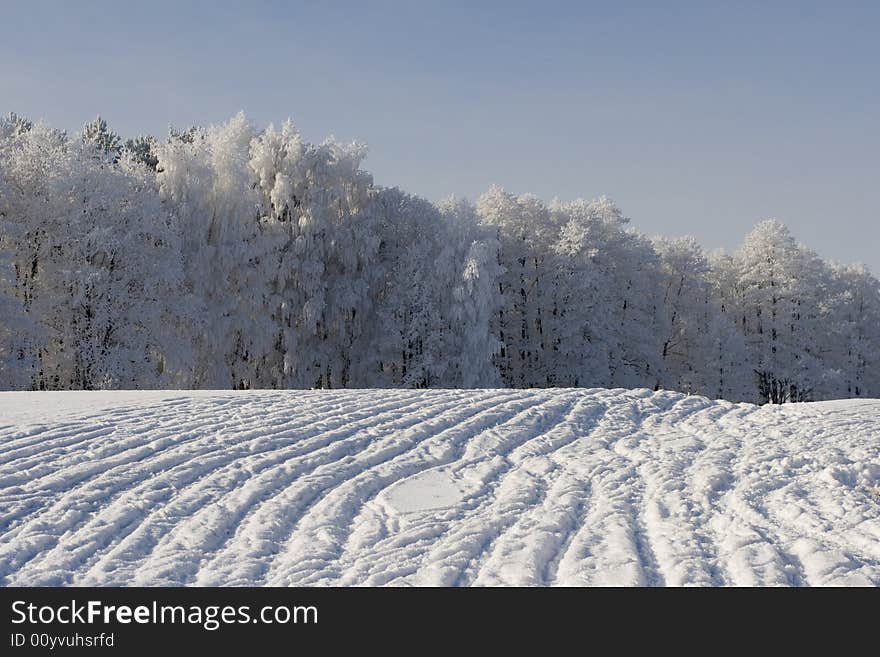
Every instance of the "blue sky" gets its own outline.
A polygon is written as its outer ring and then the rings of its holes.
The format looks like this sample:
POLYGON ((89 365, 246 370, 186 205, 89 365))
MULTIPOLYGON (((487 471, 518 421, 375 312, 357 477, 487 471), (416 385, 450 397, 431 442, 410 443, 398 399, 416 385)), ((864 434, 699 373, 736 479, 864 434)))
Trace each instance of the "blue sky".
POLYGON ((309 139, 361 139, 371 146, 366 165, 380 185, 395 185, 434 200, 452 193, 474 199, 493 182, 515 192, 533 192, 546 199, 611 195, 639 229, 650 234, 693 235, 708 247, 734 248, 757 220, 773 216, 787 223, 798 237, 828 258, 864 262, 880 274, 880 3, 744 2, 378 2, 46 2, 3 2, 4 39, 0 40, 0 111, 15 111, 73 131, 100 112, 120 134, 165 133, 168 125, 220 123, 242 109, 260 126, 291 117, 309 139))

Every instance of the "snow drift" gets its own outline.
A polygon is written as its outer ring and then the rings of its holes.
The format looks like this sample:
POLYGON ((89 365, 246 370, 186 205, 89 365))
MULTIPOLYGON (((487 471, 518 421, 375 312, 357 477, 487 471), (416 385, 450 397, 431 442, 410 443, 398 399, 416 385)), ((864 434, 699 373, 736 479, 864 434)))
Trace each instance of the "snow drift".
POLYGON ((0 582, 9 585, 875 585, 880 584, 880 400, 869 400, 756 407, 673 393, 616 389, 510 390, 424 390, 209 392, 0 393, 0 582))

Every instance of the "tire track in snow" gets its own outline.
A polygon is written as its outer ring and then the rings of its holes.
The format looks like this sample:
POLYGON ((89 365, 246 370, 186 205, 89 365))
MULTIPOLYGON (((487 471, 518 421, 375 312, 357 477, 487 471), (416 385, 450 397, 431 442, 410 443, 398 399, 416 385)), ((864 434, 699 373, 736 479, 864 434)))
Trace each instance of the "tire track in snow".
MULTIPOLYGON (((163 404, 159 406, 153 405, 145 407, 129 402, 127 408, 115 410, 105 409, 103 413, 93 410, 84 411, 79 414, 70 412, 61 414, 60 425, 56 428, 47 429, 47 425, 43 424, 32 425, 29 437, 33 439, 26 446, 16 447, 13 440, 8 442, 2 438, 2 430, 0 430, 0 447, 4 455, 13 454, 10 459, 0 457, 0 465, 4 465, 15 459, 37 455, 39 463, 51 462, 51 457, 58 454, 65 455, 70 453, 72 448, 92 442, 92 438, 88 431, 82 431, 82 427, 93 422, 114 427, 125 424, 128 420, 140 425, 144 423, 144 410, 148 411, 147 418, 169 417, 162 427, 179 428, 179 416, 174 411, 183 403, 198 409, 208 404, 213 408, 230 405, 235 399, 231 400, 211 397, 206 395, 182 400, 176 399, 162 400, 163 404), (29 449, 25 454, 17 456, 12 453, 29 449), (64 441, 73 435, 73 440, 64 441)), ((253 405, 255 400, 245 400, 246 405, 253 405)))
POLYGON ((62 400, 60 412, 8 409, 24 421, 0 426, 0 582, 20 584, 300 583, 315 584, 792 584, 880 584, 880 498, 872 491, 880 485, 880 405, 877 401, 821 403, 761 409, 672 393, 617 390, 354 391, 296 391, 114 394, 0 397, 0 417, 10 402, 62 400))
MULTIPOLYGON (((595 439, 583 445, 580 457, 575 462, 580 475, 590 482, 591 496, 581 524, 569 539, 567 548, 555 566, 555 583, 562 585, 622 584, 627 585, 646 585, 656 583, 660 578, 656 571, 656 564, 650 552, 640 515, 644 484, 631 454, 643 445, 644 437, 638 434, 642 419, 641 401, 652 396, 649 391, 618 390, 618 397, 608 404, 608 408, 593 431, 595 439)), ((666 393, 658 393, 658 399, 667 400, 666 393)))
MULTIPOLYGON (((174 497, 165 500, 135 527, 90 561, 90 566, 80 584, 96 585, 126 580, 126 565, 133 567, 139 566, 145 552, 151 551, 170 534, 177 532, 196 515, 220 514, 212 529, 213 535, 224 528, 219 523, 233 524, 235 520, 234 510, 224 506, 224 500, 250 481, 261 481, 279 470, 288 477, 290 466, 304 460, 313 467, 339 456, 347 444, 344 438, 333 440, 347 432, 346 424, 368 424, 372 426, 383 426, 384 417, 394 422, 402 412, 419 405, 418 399, 401 407, 395 396, 384 404, 376 404, 368 401, 329 423, 323 416, 300 426, 289 427, 259 436, 256 440, 266 442, 267 436, 275 436, 276 440, 256 449, 248 442, 239 446, 234 455, 225 454, 218 466, 177 487, 174 497), (293 443, 288 440, 289 434, 314 427, 318 429, 297 437, 293 443), (108 559, 112 561, 112 569, 106 570, 104 565, 108 559), (351 418, 363 415, 353 422, 351 418), (248 465, 246 471, 242 461, 248 465)), ((268 488, 261 488, 259 495, 265 494, 268 488)), ((255 494, 251 485, 249 498, 255 494)), ((339 407, 333 403, 331 410, 339 407)))
MULTIPOLYGON (((727 500, 729 525, 739 529, 739 534, 750 534, 753 540, 734 542, 731 560, 738 560, 739 581, 747 583, 763 579, 777 584, 800 585, 878 585, 880 570, 880 505, 846 475, 841 482, 835 479, 833 472, 840 467, 844 475, 853 474, 843 450, 854 456, 858 453, 880 474, 880 445, 875 441, 864 442, 859 436, 877 434, 876 423, 855 422, 825 423, 820 420, 827 415, 820 403, 786 408, 765 408, 754 415, 759 420, 771 414, 793 416, 797 424, 762 431, 765 424, 743 423, 741 427, 743 445, 737 464, 741 484, 730 493, 727 500), (803 449, 795 455, 785 449, 786 437, 792 433, 794 425, 803 449), (750 567, 756 560, 747 558, 753 553, 767 554, 757 568, 750 567), (861 534, 860 528, 874 524, 875 534, 861 534), (814 513, 816 501, 832 513, 814 513)), ((721 540, 731 542, 730 531, 721 540)))
MULTIPOLYGON (((541 481, 516 470, 509 457, 493 463, 486 470, 480 489, 479 503, 474 506, 466 506, 460 516, 453 519, 456 524, 446 528, 422 558, 427 565, 425 573, 416 578, 415 582, 435 585, 464 584, 471 581, 497 539, 509 525, 516 521, 519 512, 538 502, 533 489, 542 485, 541 481), (514 479, 504 478, 510 476, 513 469, 514 479), (442 563, 441 567, 434 567, 435 563, 442 563)), ((550 393, 554 394, 569 393, 570 404, 566 415, 549 430, 551 434, 561 428, 562 440, 554 445, 553 441, 524 441, 513 448, 514 453, 522 446, 531 446, 533 442, 538 444, 530 450, 536 457, 549 452, 548 447, 560 449, 567 447, 577 437, 564 429, 576 406, 578 397, 584 396, 585 390, 573 390, 550 393)), ((467 447, 466 457, 474 460, 485 451, 481 440, 472 440, 467 447)), ((602 391, 596 394, 602 399, 619 391, 602 391)))
POLYGON ((268 572, 266 582, 273 585, 308 584, 321 577, 322 572, 317 570, 317 563, 326 564, 335 560, 343 548, 351 521, 356 513, 345 501, 354 498, 359 505, 361 497, 372 497, 385 486, 423 471, 454 462, 458 457, 464 444, 480 436, 498 432, 497 439, 502 443, 510 438, 502 437, 499 430, 503 427, 511 427, 511 434, 516 435, 515 424, 539 412, 543 418, 542 407, 560 404, 559 400, 543 398, 527 393, 504 403, 452 424, 445 422, 439 432, 423 436, 407 453, 396 455, 395 460, 404 459, 394 472, 387 474, 375 473, 377 467, 386 463, 374 465, 329 492, 310 509, 291 534, 289 543, 284 551, 285 560, 278 573, 278 564, 268 572), (337 520, 330 526, 320 515, 313 517, 325 505, 338 515, 329 514, 337 520), (311 564, 311 572, 303 579, 299 579, 302 561, 311 564), (355 489, 347 495, 342 490, 355 489), (363 479, 368 479, 364 486, 360 485, 363 479))
MULTIPOLYGON (((229 443, 234 445, 237 435, 252 435, 252 442, 264 442, 268 436, 280 435, 314 423, 307 422, 292 426, 281 425, 268 432, 264 431, 254 434, 253 428, 227 435, 223 444, 208 436, 210 448, 196 454, 200 458, 179 458, 173 466, 161 469, 162 477, 158 479, 148 466, 153 461, 149 458, 138 462, 144 477, 131 476, 124 482, 128 487, 118 486, 110 492, 88 480, 68 491, 66 495, 31 521, 31 526, 18 529, 34 533, 34 522, 37 533, 42 525, 59 516, 67 519, 67 528, 75 534, 67 539, 70 544, 77 537, 76 522, 86 516, 94 516, 93 530, 99 529, 99 539, 114 540, 117 533, 132 524, 127 518, 142 516, 146 505, 141 501, 145 493, 157 487, 159 497, 148 498, 151 505, 159 508, 180 490, 211 475, 214 470, 223 466, 229 459, 229 443), (101 532, 100 527, 108 524, 103 515, 106 509, 119 504, 123 506, 121 514, 116 515, 101 532), (73 499, 74 512, 64 510, 68 497, 73 499), (104 503, 98 507, 88 506, 95 498, 104 503), (130 501, 130 508, 126 508, 126 501, 130 501)), ((44 540, 30 546, 29 550, 15 554, 20 568, 38 553, 53 547, 50 541, 44 540)), ((176 455, 179 446, 188 449, 195 439, 183 439, 178 445, 171 443, 172 449, 155 453, 154 459, 165 459, 170 452, 176 455)), ((94 538, 86 531, 84 545, 77 546, 77 553, 92 554, 94 538)), ((104 472, 104 478, 118 470, 127 470, 129 464, 115 465, 104 472)), ((247 418, 266 419, 265 409, 256 408, 252 416, 242 416, 247 418)), ((70 559, 68 544, 54 551, 66 559, 70 559)), ((0 575, 8 566, 0 544, 0 575)), ((371 409, 364 414, 372 422, 375 409, 371 409)), ((338 408, 339 404, 331 402, 327 408, 338 408)), ((221 421, 212 426, 226 426, 221 421)), ((198 428, 182 435, 187 437, 198 428)), ((362 406, 369 409, 369 400, 362 406)))
MULTIPOLYGON (((522 468, 524 459, 541 460, 554 451, 569 444, 578 437, 571 429, 573 414, 581 410, 578 398, 583 391, 557 390, 553 394, 566 400, 567 405, 559 407, 556 416, 563 416, 542 433, 529 431, 509 444, 503 441, 490 448, 479 434, 466 443, 453 468, 458 471, 479 468, 483 475, 478 490, 471 494, 481 496, 477 504, 464 504, 464 512, 450 517, 433 528, 417 525, 410 530, 420 539, 414 547, 428 547, 423 539, 428 538, 442 547, 442 541, 447 540, 451 522, 471 522, 479 525, 476 538, 471 538, 471 546, 478 545, 467 553, 458 552, 457 559, 459 565, 454 569, 446 562, 442 573, 435 572, 416 580, 431 584, 461 583, 472 579, 474 570, 478 569, 482 559, 491 551, 506 525, 513 523, 520 514, 540 503, 546 492, 547 482, 522 468), (505 495, 503 501, 498 499, 498 490, 514 490, 514 496, 505 495), (506 504, 507 515, 497 512, 501 503, 506 504), (519 483, 511 484, 507 477, 515 477, 519 483), (498 445, 505 445, 505 450, 498 452, 498 445), (498 516, 505 516, 504 522, 498 522, 498 516), (489 456, 494 463, 486 463, 489 456), (484 517, 494 511, 494 516, 484 517), (428 536, 418 536, 424 532, 428 536)), ((490 439, 499 432, 497 427, 484 432, 490 439)), ((374 574, 368 583, 381 583, 374 574)), ((393 543, 398 543, 401 539, 394 536, 393 543)), ((416 562, 420 560, 410 556, 409 561, 416 562)), ((399 560, 401 555, 395 554, 395 560, 399 560)))
MULTIPOLYGON (((61 473, 70 471, 74 474, 66 480, 51 480, 46 489, 60 493, 58 497, 48 496, 49 504, 10 529, 0 540, 0 575, 4 575, 12 568, 18 569, 38 554, 56 544, 62 533, 73 530, 81 520, 111 503, 115 496, 124 492, 127 485, 135 485, 144 478, 155 476, 157 472, 166 473, 176 466, 186 469, 198 468, 196 457, 204 456, 192 447, 202 442, 201 431, 194 430, 181 441, 175 442, 172 431, 164 439, 166 450, 157 451, 155 447, 145 443, 146 438, 141 435, 127 442, 128 447, 121 453, 129 458, 114 456, 108 464, 97 461, 62 469, 61 473), (153 469, 143 468, 147 464, 154 464, 153 469), (121 473, 119 477, 113 477, 117 472, 121 473)), ((212 449, 216 450, 221 448, 217 445, 212 449)))
POLYGON ((722 511, 722 497, 736 485, 733 465, 741 444, 735 433, 726 429, 728 425, 741 422, 758 407, 750 405, 718 402, 675 426, 690 435, 700 442, 701 450, 685 469, 683 480, 683 490, 702 523, 694 523, 694 533, 703 548, 703 554, 712 567, 713 583, 729 585, 733 582, 723 555, 719 551, 718 537, 712 526, 714 521, 722 511), (693 425, 699 419, 699 424, 693 425))
MULTIPOLYGON (((692 471, 697 463, 706 456, 708 447, 699 428, 712 425, 730 411, 723 403, 711 402, 706 398, 692 396, 681 399, 668 409, 653 413, 647 410, 639 431, 646 436, 643 453, 639 461, 638 470, 644 484, 641 518, 643 528, 665 582, 674 585, 722 585, 725 580, 714 545, 704 528, 708 511, 705 504, 695 498, 692 471)), ((713 456, 722 450, 708 450, 713 456)))
MULTIPOLYGON (((358 408, 329 423, 322 415, 307 424, 263 435, 236 447, 238 452, 244 452, 232 460, 226 458, 218 468, 206 472, 177 489, 174 499, 166 500, 151 512, 134 530, 112 545, 106 554, 98 554, 80 584, 99 584, 126 580, 115 572, 123 570, 125 564, 149 551, 178 524, 204 508, 224 504, 225 496, 231 494, 243 485, 252 487, 251 480, 265 478, 267 471, 280 464, 285 469, 293 462, 304 459, 319 459, 314 465, 331 460, 345 444, 343 439, 334 442, 333 437, 340 427, 351 422, 351 417, 363 414, 367 422, 373 425, 381 418, 399 414, 418 402, 401 406, 396 400, 382 405, 374 405, 366 412, 358 408), (314 427, 319 429, 297 437, 293 443, 286 440, 289 434, 314 427), (262 443, 268 435, 278 435, 276 440, 258 448, 251 446, 255 440, 262 443), (109 558, 113 563, 112 573, 104 571, 103 565, 109 558), (176 512, 169 517, 169 510, 176 512)), ((233 523, 233 515, 225 515, 224 522, 233 523)), ((334 404, 325 409, 333 411, 338 405, 334 404)))
MULTIPOLYGON (((474 573, 472 582, 480 584, 538 585, 547 583, 551 562, 555 560, 562 543, 567 543, 576 528, 560 529, 577 522, 586 503, 589 484, 570 472, 565 461, 555 457, 576 442, 586 439, 607 410, 607 404, 576 392, 572 404, 562 419, 544 435, 560 434, 561 440, 545 445, 533 440, 517 447, 508 459, 520 467, 512 471, 526 470, 533 477, 539 493, 527 508, 518 513, 511 508, 494 510, 496 515, 514 517, 514 523, 503 527, 487 546, 482 557, 467 569, 474 573), (515 553, 528 567, 511 572, 507 564, 515 553)), ((516 499, 513 505, 517 506, 527 503, 522 499, 516 499)), ((512 476, 510 469, 502 477, 512 476)), ((505 483, 502 478, 498 487, 503 487, 505 483)))
MULTIPOLYGON (((198 571, 189 574, 200 584, 216 581, 237 581, 243 571, 250 578, 263 575, 269 568, 267 561, 280 552, 280 546, 293 531, 293 524, 340 482, 356 474, 362 465, 357 458, 377 452, 381 454, 375 464, 391 458, 404 447, 396 436, 397 432, 418 433, 443 413, 454 412, 462 414, 477 413, 484 406, 491 406, 494 402, 490 394, 484 393, 468 406, 460 403, 460 394, 435 404, 434 412, 422 411, 405 419, 397 426, 381 427, 382 431, 377 434, 374 427, 365 429, 366 434, 353 436, 368 447, 358 456, 350 454, 335 462, 327 462, 304 476, 287 477, 273 488, 273 494, 266 496, 262 501, 246 510, 235 534, 213 549, 213 554, 202 563, 198 571), (278 507, 285 508, 284 522, 269 522, 266 517, 275 518, 278 507), (238 543, 244 543, 245 549, 238 543)), ((438 396, 442 400, 450 395, 438 396)))
POLYGON ((785 456, 775 463, 789 482, 773 489, 755 507, 774 529, 776 536, 786 544, 788 553, 800 561, 806 581, 823 585, 853 584, 872 587, 880 584, 880 490, 875 486, 880 479, 880 441, 862 442, 857 437, 871 430, 865 421, 852 421, 846 416, 831 424, 822 421, 839 415, 839 411, 825 411, 825 405, 819 404, 780 411, 810 428, 804 435, 809 458, 785 456), (850 457, 856 457, 870 464, 859 471, 850 457))
MULTIPOLYGON (((801 586, 805 584, 805 574, 800 560, 788 552, 749 500, 763 493, 752 481, 750 476, 750 441, 764 432, 764 425, 756 415, 775 411, 774 407, 764 407, 738 416, 736 423, 721 422, 725 427, 725 434, 735 441, 735 455, 729 468, 730 480, 715 495, 718 511, 708 524, 716 537, 717 552, 731 584, 740 586, 769 585, 801 586)), ((764 463, 770 456, 762 451, 759 462, 764 463)))

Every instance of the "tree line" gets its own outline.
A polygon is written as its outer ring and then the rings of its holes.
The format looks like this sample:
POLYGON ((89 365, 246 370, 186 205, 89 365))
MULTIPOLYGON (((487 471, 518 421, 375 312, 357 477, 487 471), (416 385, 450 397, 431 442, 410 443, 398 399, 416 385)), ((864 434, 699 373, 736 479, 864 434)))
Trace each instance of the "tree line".
POLYGON ((737 401, 782 402, 880 395, 880 283, 865 267, 824 262, 774 219, 759 223, 733 255, 705 252, 693 238, 649 238, 632 229, 618 207, 606 198, 548 203, 492 187, 475 204, 454 198, 435 204, 395 188, 379 188, 361 165, 366 152, 363 144, 308 143, 290 122, 259 130, 242 113, 222 125, 171 132, 163 141, 147 136, 124 141, 99 117, 74 136, 11 114, 0 120, 0 389, 66 390, 127 388, 642 387, 670 389, 737 401))

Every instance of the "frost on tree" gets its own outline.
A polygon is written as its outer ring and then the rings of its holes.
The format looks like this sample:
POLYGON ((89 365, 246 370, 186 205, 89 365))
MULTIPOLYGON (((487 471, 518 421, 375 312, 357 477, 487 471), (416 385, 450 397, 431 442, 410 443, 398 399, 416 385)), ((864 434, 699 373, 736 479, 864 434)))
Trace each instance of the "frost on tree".
POLYGON ((28 387, 40 389, 161 387, 184 384, 189 347, 177 329, 182 320, 179 308, 180 256, 174 216, 162 210, 154 182, 89 138, 70 140, 63 134, 38 124, 25 132, 3 129, 3 157, 2 238, 0 246, 7 264, 3 284, 5 294, 14 296, 22 312, 17 322, 34 329, 17 334, 14 350, 28 369, 28 387))
POLYGON ((825 290, 823 265, 814 253, 797 243, 785 226, 773 219, 757 225, 747 237, 735 258, 737 270, 736 299, 741 315, 741 330, 744 336, 756 379, 759 399, 772 402, 806 401, 814 398, 814 393, 822 378, 824 365, 820 357, 821 328, 825 309, 820 302, 825 290))
POLYGON ((435 204, 397 189, 378 187, 363 167, 364 145, 306 141, 290 121, 259 130, 242 113, 220 125, 124 139, 99 116, 74 137, 11 113, 0 121, 0 389, 184 388, 531 387, 637 387, 673 389, 720 398, 763 403, 880 395, 880 283, 865 267, 824 262, 775 220, 759 223, 734 255, 706 252, 691 238, 649 240, 634 229, 609 198, 548 203, 493 187, 474 204, 453 198, 435 204))

